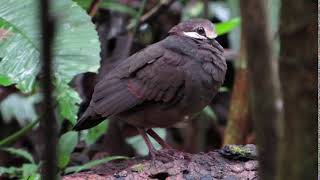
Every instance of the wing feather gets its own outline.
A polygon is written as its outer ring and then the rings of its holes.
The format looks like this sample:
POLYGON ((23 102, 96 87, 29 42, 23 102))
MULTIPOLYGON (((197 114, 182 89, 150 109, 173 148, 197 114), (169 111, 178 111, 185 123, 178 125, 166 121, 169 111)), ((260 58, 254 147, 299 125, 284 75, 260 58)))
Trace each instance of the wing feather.
POLYGON ((90 124, 90 120, 95 125, 106 118, 128 110, 133 107, 146 101, 158 101, 167 102, 174 101, 174 96, 177 94, 184 94, 177 90, 183 91, 183 85, 185 77, 183 70, 179 68, 183 60, 178 54, 164 48, 157 43, 146 48, 131 56, 119 64, 96 84, 92 98, 88 109, 80 119, 74 129, 78 130, 91 127, 90 124))

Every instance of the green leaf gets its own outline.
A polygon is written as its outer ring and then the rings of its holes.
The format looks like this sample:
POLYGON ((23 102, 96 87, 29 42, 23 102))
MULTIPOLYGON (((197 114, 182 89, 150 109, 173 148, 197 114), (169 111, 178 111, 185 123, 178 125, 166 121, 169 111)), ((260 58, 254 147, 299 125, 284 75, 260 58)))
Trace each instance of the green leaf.
POLYGON ((0 103, 0 111, 4 121, 8 122, 12 120, 12 119, 16 119, 20 125, 20 126, 24 126, 28 123, 37 119, 37 116, 34 105, 39 102, 40 102, 41 98, 40 94, 36 94, 29 96, 23 96, 19 94, 11 94, 5 99, 1 102, 0 103))
POLYGON ((215 24, 216 32, 218 35, 222 35, 231 31, 240 25, 240 21, 241 22, 239 17, 235 18, 234 18, 228 21, 220 23, 217 23, 215 24))
POLYGON ((87 145, 90 145, 95 143, 102 135, 106 133, 108 126, 108 121, 104 121, 102 122, 98 125, 88 130, 84 134, 84 139, 87 145))
POLYGON ((210 118, 214 119, 218 119, 217 118, 216 114, 210 106, 206 106, 203 110, 205 114, 207 114, 210 118))
MULTIPOLYGON (((10 0, 0 6, 0 85, 6 85, 14 83, 22 92, 31 92, 35 85, 35 79, 40 70, 40 62, 39 55, 41 34, 39 31, 39 6, 37 0, 10 0)), ((100 47, 97 34, 95 27, 92 23, 91 19, 83 9, 74 2, 70 0, 52 0, 53 7, 52 12, 55 16, 57 20, 56 29, 56 36, 53 51, 54 65, 56 70, 54 74, 56 86, 62 87, 66 87, 73 77, 77 74, 85 72, 96 72, 99 66, 99 55, 100 47)), ((76 116, 75 114, 79 98, 74 92, 69 89, 69 94, 59 90, 56 96, 60 96, 59 101, 60 110, 64 109, 61 105, 68 101, 68 105, 73 110, 61 113, 62 117, 74 121, 76 116), (65 93, 61 96, 59 93, 65 93)))
POLYGON ((76 105, 80 104, 81 100, 81 99, 78 93, 65 83, 58 83, 56 86, 57 98, 56 96, 58 103, 58 108, 59 112, 62 117, 62 118, 66 118, 72 125, 75 125, 77 118, 78 106, 76 105))
POLYGON ((133 8, 132 8, 129 6, 124 5, 118 2, 106 1, 105 0, 101 2, 100 5, 101 8, 109 9, 110 10, 119 12, 123 13, 128 14, 134 17, 137 16, 138 12, 139 11, 137 11, 133 8))
POLYGON ((30 176, 31 177, 36 174, 37 174, 38 169, 38 165, 34 164, 23 164, 22 167, 22 176, 23 178, 21 179, 26 180, 30 180, 30 176))
POLYGON ((71 154, 74 150, 78 142, 78 133, 74 131, 70 131, 62 135, 59 140, 58 145, 58 167, 61 169, 65 168, 68 164, 69 163, 71 154))
POLYGON ((85 10, 87 10, 90 6, 92 1, 90 0, 72 0, 75 2, 85 10))
POLYGON ((110 156, 112 157, 107 157, 97 160, 92 161, 87 163, 83 165, 78 166, 74 166, 66 168, 65 173, 81 172, 79 171, 81 171, 90 169, 98 165, 107 163, 108 162, 113 160, 128 159, 130 158, 123 156, 110 156))
POLYGON ((0 177, 6 176, 6 177, 8 176, 10 178, 16 178, 21 177, 22 171, 22 169, 17 167, 0 167, 0 177))
POLYGON ((2 150, 16 156, 21 157, 27 160, 32 163, 34 163, 34 160, 31 154, 28 152, 22 149, 10 148, 1 148, 1 150, 2 150))
MULTIPOLYGON (((10 79, 6 76, 0 75, 0 85, 4 86, 8 86, 12 84, 13 84, 11 79, 10 79)), ((1 62, 1 58, 0 60, 1 62)))
POLYGON ((25 177, 21 180, 41 180, 41 177, 39 173, 34 173, 36 174, 33 174, 27 177, 25 177))

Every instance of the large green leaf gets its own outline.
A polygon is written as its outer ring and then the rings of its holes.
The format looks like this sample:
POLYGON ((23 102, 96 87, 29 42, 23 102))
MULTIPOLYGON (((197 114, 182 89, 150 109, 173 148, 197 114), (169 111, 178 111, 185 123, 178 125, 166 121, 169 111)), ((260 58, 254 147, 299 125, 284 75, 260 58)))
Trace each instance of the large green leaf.
POLYGON ((78 142, 78 133, 74 131, 69 131, 61 136, 58 143, 58 167, 61 169, 65 168, 68 164, 69 163, 71 154, 76 146, 78 142))
MULTIPOLYGON (((77 74, 88 71, 95 72, 99 66, 99 50, 100 52, 98 37, 90 18, 85 11, 74 2, 70 0, 54 0, 52 13, 55 15, 57 21, 56 30, 56 36, 54 46, 55 83, 58 88, 57 94, 60 98, 58 103, 60 109, 70 108, 61 114, 63 118, 66 118, 74 122, 76 118, 75 112, 77 111, 77 106, 74 104, 80 102, 79 98, 72 89, 68 88, 67 83, 77 74), (61 90, 61 87, 68 89, 65 91, 61 90)), ((39 8, 37 0, 11 0, 1 4, 0 9, 0 85, 7 85, 15 83, 18 88, 24 92, 30 92, 34 86, 36 77, 40 69, 40 61, 39 56, 40 44, 39 40, 41 36, 39 29, 39 8)))

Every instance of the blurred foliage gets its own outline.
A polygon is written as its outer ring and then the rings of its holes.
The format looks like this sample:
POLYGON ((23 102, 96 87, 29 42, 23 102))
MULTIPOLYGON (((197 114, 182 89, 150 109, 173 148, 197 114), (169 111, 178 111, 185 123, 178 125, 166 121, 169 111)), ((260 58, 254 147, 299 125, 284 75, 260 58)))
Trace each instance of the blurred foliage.
MULTIPOLYGON (((68 87, 68 84, 75 75, 80 73, 89 71, 93 72, 97 71, 99 64, 99 43, 96 30, 94 26, 91 22, 90 17, 75 3, 69 0, 55 0, 53 4, 53 13, 58 19, 56 27, 56 36, 53 49, 55 72, 55 84, 58 90, 56 93, 59 109, 68 109, 61 113, 62 118, 65 118, 74 123, 76 119, 75 114, 79 108, 75 105, 81 101, 75 91, 68 87)), ((0 85, 15 84, 23 92, 31 92, 34 88, 36 77, 40 69, 40 41, 41 35, 39 29, 39 11, 38 4, 36 0, 21 1, 17 0, 12 0, 0 6, 0 29, 5 32, 0 39, 0 56, 2 59, 0 62, 0 76, 3 77, 0 85), (20 17, 23 13, 23 18, 20 17)))
POLYGON ((240 25, 240 18, 238 17, 236 18, 234 18, 225 22, 220 23, 216 23, 215 25, 216 31, 218 35, 222 35, 228 33, 240 25))
POLYGON ((81 7, 86 10, 90 7, 92 1, 90 0, 74 0, 74 2, 75 2, 81 7))
POLYGON ((28 122, 35 121, 38 117, 34 106, 35 104, 40 102, 41 98, 41 94, 35 94, 28 96, 23 96, 19 94, 11 94, 1 102, 0 103, 0 110, 2 117, 5 122, 9 122, 13 119, 16 119, 21 127, 26 125, 28 122))
MULTIPOLYGON (((5 76, 0 75, 0 84, 4 86, 7 86, 11 84, 11 82, 10 78, 9 78, 5 76)), ((0 56, 0 63, 2 59, 0 56)))
POLYGON ((216 114, 210 106, 206 106, 203 110, 205 114, 209 116, 211 119, 217 120, 217 115, 216 114))
POLYGON ((71 88, 70 86, 65 83, 57 83, 56 88, 56 99, 58 103, 58 111, 60 116, 62 116, 58 119, 62 119, 66 118, 73 126, 75 124, 77 119, 78 105, 79 104, 81 103, 81 99, 78 93, 71 88))
POLYGON ((39 120, 39 119, 36 120, 28 124, 18 131, 1 140, 0 143, 0 147, 3 147, 9 145, 25 135, 35 126, 38 124, 39 120))
MULTIPOLYGON (((229 18, 230 20, 230 10, 228 6, 227 2, 223 1, 209 1, 208 4, 208 17, 209 19, 216 18, 222 21, 227 21, 229 18)), ((204 15, 204 6, 205 6, 203 1, 194 1, 187 4, 186 8, 183 9, 182 16, 182 20, 187 20, 187 19, 203 17, 204 15)))
POLYGON ((35 162, 31 154, 26 151, 22 149, 8 148, 2 148, 1 150, 6 152, 17 157, 19 157, 29 162, 27 163, 23 163, 21 167, 1 167, 0 165, 0 176, 5 175, 6 175, 11 178, 15 178, 23 180, 36 180, 40 179, 40 176, 38 172, 38 167, 39 167, 35 162))
POLYGON ((64 169, 68 164, 70 160, 71 154, 74 150, 78 142, 78 133, 74 131, 69 131, 61 136, 58 143, 58 166, 60 169, 64 169))
MULTIPOLYGON (((138 13, 138 11, 133 8, 129 6, 124 5, 118 2, 119 1, 102 0, 99 5, 100 8, 108 9, 113 11, 122 13, 127 14, 128 14, 133 17, 135 17, 138 13)), ((86 10, 89 9, 92 1, 90 0, 73 0, 80 6, 84 9, 86 10)))
MULTIPOLYGON (((40 69, 40 50, 41 46, 40 41, 41 35, 39 29, 39 7, 36 0, 18 1, 20 0, 11 0, 0 6, 0 85, 5 86, 15 84, 17 88, 28 95, 11 94, 0 105, 1 114, 6 121, 13 119, 17 119, 20 125, 25 127, 0 142, 0 146, 8 145, 23 136, 39 122, 39 119, 35 109, 35 104, 41 100, 41 97, 38 86, 38 79, 41 78, 40 69)), ((57 19, 55 40, 54 44, 53 53, 55 73, 54 74, 54 82, 55 90, 54 97, 57 102, 57 110, 60 120, 67 119, 70 125, 75 124, 77 117, 78 105, 81 101, 79 94, 70 87, 69 83, 75 75, 85 72, 96 72, 99 66, 99 56, 100 46, 95 28, 86 12, 92 1, 88 0, 54 0, 53 3, 53 8, 52 12, 57 19)), ((87 145, 93 144, 108 130, 108 122, 106 120, 94 128, 81 132, 80 137, 78 132, 71 131, 65 133, 59 138, 58 149, 58 165, 60 173, 66 173, 77 172, 88 169, 115 159, 126 159, 126 157, 120 156, 108 157, 92 161, 80 166, 67 167, 70 162, 71 154, 74 150, 77 144, 79 139, 84 140, 87 145)), ((6 148, 2 150, 26 160, 21 167, 0 167, 0 176, 4 174, 20 179, 40 179, 40 175, 38 174, 40 163, 35 161, 27 151, 20 149, 6 148)), ((236 18, 229 20, 230 13, 224 2, 213 6, 210 1, 210 17, 220 14, 220 19, 225 22, 216 24, 216 30, 219 35, 229 32, 235 28, 240 24, 240 19, 236 18)), ((139 10, 122 4, 117 1, 113 1, 103 0, 98 7, 127 14, 134 18, 132 22, 141 15, 143 7, 139 10)), ((196 2, 196 4, 190 5, 183 10, 183 19, 187 19, 202 16, 204 6, 202 2, 196 2)), ((141 136, 138 136, 127 139, 127 142, 133 146, 140 155, 148 155, 148 150, 141 136)), ((209 107, 205 107, 204 112, 214 119, 216 113, 209 107)), ((160 137, 165 138, 167 132, 163 129, 154 129, 160 137)), ((152 142, 157 149, 161 147, 156 141, 151 138, 152 142)), ((190 1, 183 0, 182 3, 186 4, 190 1)))
POLYGON ((24 159, 30 161, 28 162, 33 163, 35 162, 31 154, 26 151, 22 149, 8 148, 2 148, 1 150, 16 156, 24 158, 24 159))
POLYGON ((133 8, 132 8, 129 6, 124 5, 119 3, 119 2, 110 1, 106 0, 103 0, 100 5, 101 8, 110 9, 110 10, 122 13, 128 14, 132 16, 133 17, 137 16, 138 15, 138 11, 133 8))
POLYGON ((86 143, 88 145, 94 144, 107 130, 108 128, 108 121, 105 120, 95 127, 81 132, 83 139, 86 143))
POLYGON ((189 4, 183 9, 182 14, 182 20, 189 20, 187 19, 195 18, 203 16, 204 10, 204 6, 203 2, 197 1, 196 2, 189 4))
POLYGON ((68 167, 65 171, 66 174, 71 173, 83 171, 83 170, 87 170, 99 165, 104 164, 113 160, 119 160, 128 159, 127 157, 123 156, 113 156, 111 157, 107 157, 100 159, 91 161, 91 162, 78 166, 76 166, 68 167))

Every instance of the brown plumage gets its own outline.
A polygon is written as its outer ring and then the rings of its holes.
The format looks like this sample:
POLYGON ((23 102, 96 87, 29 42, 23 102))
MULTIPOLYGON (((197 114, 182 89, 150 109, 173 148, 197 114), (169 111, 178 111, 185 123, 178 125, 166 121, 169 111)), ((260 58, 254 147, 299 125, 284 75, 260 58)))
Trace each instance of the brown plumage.
POLYGON ((226 64, 223 54, 223 49, 215 39, 214 25, 209 21, 202 19, 197 19, 180 23, 171 29, 167 38, 144 49, 134 54, 120 63, 103 77, 95 86, 93 95, 89 106, 79 120, 74 129, 79 130, 90 128, 98 124, 108 117, 115 116, 138 128, 147 142, 150 152, 154 156, 154 148, 149 143, 144 130, 161 143, 165 145, 150 128, 157 127, 171 127, 180 122, 190 118, 209 104, 223 82, 226 71, 226 64))

